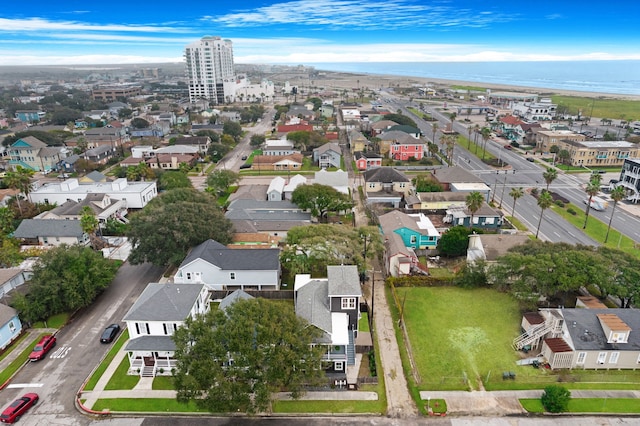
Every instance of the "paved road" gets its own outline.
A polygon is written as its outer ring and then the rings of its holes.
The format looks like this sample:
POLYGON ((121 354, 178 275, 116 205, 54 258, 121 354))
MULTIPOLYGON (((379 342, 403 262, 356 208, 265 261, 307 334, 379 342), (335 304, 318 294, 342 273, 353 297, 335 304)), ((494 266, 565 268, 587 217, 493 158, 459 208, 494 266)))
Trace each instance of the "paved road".
POLYGON ((41 399, 37 406, 21 419, 20 425, 87 425, 91 420, 78 414, 74 404, 75 396, 81 385, 111 346, 99 343, 99 336, 107 325, 114 322, 119 323, 126 312, 149 282, 157 281, 161 276, 161 270, 149 264, 135 266, 125 263, 120 269, 111 285, 92 306, 79 314, 57 334, 58 342, 45 360, 27 364, 12 381, 12 387, 1 391, 3 401, 9 401, 27 392, 37 392, 41 399))

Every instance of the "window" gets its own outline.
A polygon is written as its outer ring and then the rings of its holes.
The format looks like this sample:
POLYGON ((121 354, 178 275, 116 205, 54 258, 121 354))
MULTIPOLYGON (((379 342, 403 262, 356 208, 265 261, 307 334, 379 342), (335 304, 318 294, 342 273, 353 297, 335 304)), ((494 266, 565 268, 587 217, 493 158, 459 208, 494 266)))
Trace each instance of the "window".
POLYGON ((600 352, 598 355, 597 363, 600 364, 604 364, 606 360, 606 357, 607 353, 605 352, 600 352))
POLYGON ((619 356, 619 352, 612 352, 609 359, 609 364, 617 364, 617 363, 619 356))
POLYGON ((415 244, 417 241, 416 235, 411 235, 410 238, 410 242, 411 244, 415 244))
POLYGON ((8 325, 11 333, 14 333, 16 330, 15 324, 14 324, 13 320, 9 322, 8 325))
POLYGON ((342 298, 341 301, 341 309, 345 310, 349 310, 357 308, 356 307, 356 298, 353 298, 350 297, 346 298, 342 298))
POLYGON ((190 280, 191 282, 192 276, 191 272, 186 272, 186 278, 189 282, 190 280))
POLYGON ((576 362, 576 364, 581 365, 583 365, 585 362, 586 356, 586 352, 579 352, 578 355, 576 362))
POLYGON ((343 371, 344 369, 344 362, 342 361, 338 362, 335 362, 334 365, 334 369, 337 371, 343 371))
POLYGON ((235 280, 236 278, 236 273, 234 272, 230 272, 229 276, 230 278, 230 280, 235 280))

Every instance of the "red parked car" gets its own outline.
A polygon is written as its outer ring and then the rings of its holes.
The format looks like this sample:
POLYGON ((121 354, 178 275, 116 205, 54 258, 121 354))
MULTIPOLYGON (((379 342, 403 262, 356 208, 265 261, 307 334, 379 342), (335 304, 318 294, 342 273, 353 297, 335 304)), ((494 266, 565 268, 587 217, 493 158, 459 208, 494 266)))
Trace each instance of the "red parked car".
POLYGON ((35 361, 43 359, 50 350, 55 346, 56 342, 56 337, 52 335, 46 335, 42 337, 42 338, 34 348, 29 357, 30 361, 35 361))
POLYGON ((4 410, 0 416, 0 421, 3 423, 13 423, 17 421, 29 408, 36 404, 39 399, 38 394, 34 393, 27 393, 20 398, 16 400, 12 403, 4 410))

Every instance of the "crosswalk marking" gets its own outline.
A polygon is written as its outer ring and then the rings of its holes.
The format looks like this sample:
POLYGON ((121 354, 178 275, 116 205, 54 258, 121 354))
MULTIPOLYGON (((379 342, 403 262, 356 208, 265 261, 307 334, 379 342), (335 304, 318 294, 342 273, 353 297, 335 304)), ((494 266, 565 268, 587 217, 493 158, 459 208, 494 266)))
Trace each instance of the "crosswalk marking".
POLYGON ((67 346, 62 346, 50 355, 49 359, 57 359, 64 358, 69 351, 70 351, 71 347, 67 346))
POLYGON ((43 387, 43 383, 17 383, 13 384, 9 384, 6 388, 36 388, 43 387))

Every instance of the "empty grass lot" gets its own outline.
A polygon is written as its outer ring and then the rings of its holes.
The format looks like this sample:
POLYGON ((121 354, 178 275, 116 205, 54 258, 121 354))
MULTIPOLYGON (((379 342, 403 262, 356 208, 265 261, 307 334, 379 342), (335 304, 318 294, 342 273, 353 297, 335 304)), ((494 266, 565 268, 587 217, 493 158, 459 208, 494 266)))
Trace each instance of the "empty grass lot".
MULTIPOLYGON (((628 398, 576 398, 570 400, 567 408, 569 413, 606 413, 635 414, 640 413, 640 400, 628 398)), ((522 405, 528 412, 541 413, 545 411, 539 399, 520 399, 522 405)))
POLYGON ((421 380, 417 387, 422 390, 433 389, 440 390, 478 388, 477 378, 485 379, 490 374, 501 376, 503 371, 514 371, 516 366, 517 354, 510 346, 512 341, 519 333, 520 316, 517 303, 509 295, 486 289, 466 290, 454 287, 441 287, 437 288, 397 288, 398 299, 402 301, 406 293, 404 317, 415 361, 421 380), (465 374, 469 379, 469 386, 464 385, 465 374))

